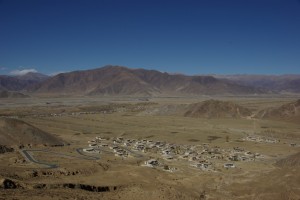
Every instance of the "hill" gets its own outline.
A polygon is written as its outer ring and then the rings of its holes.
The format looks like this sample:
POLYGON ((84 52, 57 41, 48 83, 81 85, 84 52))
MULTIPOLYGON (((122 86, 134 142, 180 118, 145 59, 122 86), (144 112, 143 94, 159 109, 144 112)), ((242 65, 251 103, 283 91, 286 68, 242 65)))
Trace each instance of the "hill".
POLYGON ((97 69, 58 74, 37 85, 31 91, 41 94, 91 95, 143 95, 174 94, 178 95, 183 94, 250 94, 262 92, 251 87, 238 85, 229 81, 217 79, 211 76, 197 76, 173 75, 153 70, 137 69, 130 69, 125 67, 115 66, 108 66, 97 69))
POLYGON ((300 120, 300 99, 297 101, 285 104, 279 107, 271 108, 264 109, 258 112, 256 115, 257 118, 266 119, 285 120, 299 122, 300 120))
POLYGON ((231 102, 226 101, 212 100, 208 100, 203 102, 192 104, 188 107, 186 112, 185 112, 184 116, 188 117, 211 118, 236 118, 250 116, 251 114, 251 110, 231 102))
POLYGON ((296 167, 300 167, 300 152, 297 153, 292 155, 291 155, 287 157, 276 162, 275 165, 279 167, 291 167, 295 168, 296 167))
POLYGON ((34 145, 46 145, 53 146, 64 145, 64 142, 60 139, 56 137, 49 133, 43 131, 23 121, 15 119, 4 118, 0 118, 0 145, 5 145, 9 146, 16 145, 25 145, 29 144, 34 145))

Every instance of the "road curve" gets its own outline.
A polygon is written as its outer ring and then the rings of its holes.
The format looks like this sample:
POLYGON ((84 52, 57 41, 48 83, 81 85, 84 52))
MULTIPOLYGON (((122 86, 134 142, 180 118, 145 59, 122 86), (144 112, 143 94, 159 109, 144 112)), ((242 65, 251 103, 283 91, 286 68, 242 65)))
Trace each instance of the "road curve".
POLYGON ((50 163, 47 163, 43 161, 39 161, 34 158, 30 153, 31 152, 39 152, 53 154, 62 157, 68 158, 72 158, 88 160, 97 160, 101 159, 99 157, 86 155, 82 152, 82 148, 78 148, 77 147, 76 152, 80 154, 82 156, 75 156, 61 153, 50 151, 46 149, 41 150, 37 149, 36 150, 32 149, 26 149, 20 150, 21 155, 28 161, 34 163, 47 166, 47 168, 49 168, 51 169, 59 167, 58 165, 50 163))
POLYGON ((38 164, 47 166, 47 168, 53 169, 51 168, 56 168, 59 166, 55 164, 45 163, 47 162, 37 161, 29 152, 28 154, 28 150, 20 150, 21 155, 23 155, 23 156, 27 161, 38 164))

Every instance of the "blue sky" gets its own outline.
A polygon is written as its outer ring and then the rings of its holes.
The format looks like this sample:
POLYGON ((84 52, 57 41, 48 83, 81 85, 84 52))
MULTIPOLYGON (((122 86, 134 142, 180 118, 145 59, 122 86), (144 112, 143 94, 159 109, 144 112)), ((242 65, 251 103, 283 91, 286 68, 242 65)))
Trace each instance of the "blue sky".
POLYGON ((46 74, 95 68, 110 64, 137 68, 156 69, 162 71, 192 74, 300 74, 300 0, 184 0, 180 1, 158 0, 0 0, 0 74, 16 74, 25 70, 34 70, 46 74))

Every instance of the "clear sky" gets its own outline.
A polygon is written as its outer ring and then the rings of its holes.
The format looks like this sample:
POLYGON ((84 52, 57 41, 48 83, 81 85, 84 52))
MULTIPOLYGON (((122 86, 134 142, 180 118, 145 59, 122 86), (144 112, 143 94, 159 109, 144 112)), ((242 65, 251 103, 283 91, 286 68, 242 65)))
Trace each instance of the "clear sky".
POLYGON ((36 71, 47 74, 100 67, 108 64, 125 66, 135 68, 156 69, 162 71, 194 74, 300 74, 300 0, 144 0, 0 0, 0 74, 17 74, 23 70, 36 71))

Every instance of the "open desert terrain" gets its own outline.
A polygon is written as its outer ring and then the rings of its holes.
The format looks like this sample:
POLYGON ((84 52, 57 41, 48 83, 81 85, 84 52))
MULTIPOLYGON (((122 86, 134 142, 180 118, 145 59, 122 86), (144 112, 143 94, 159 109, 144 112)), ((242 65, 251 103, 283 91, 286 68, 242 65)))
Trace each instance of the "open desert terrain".
POLYGON ((132 97, 128 96, 108 97, 90 97, 50 98, 32 97, 24 99, 9 98, 1 101, 0 112, 0 142, 1 146, 0 163, 0 199, 205 199, 300 199, 300 123, 300 109, 299 96, 263 95, 248 96, 194 96, 189 98, 180 96, 164 97, 132 97))

